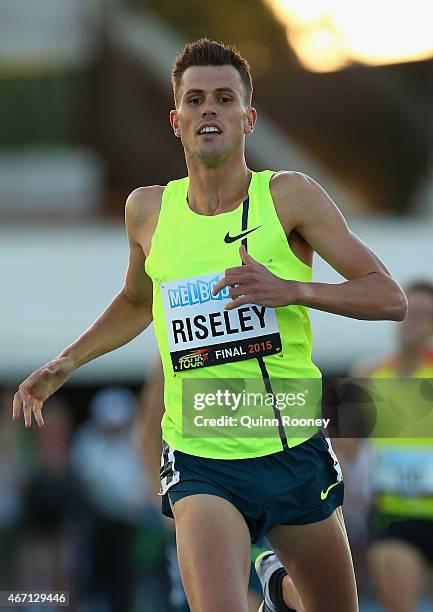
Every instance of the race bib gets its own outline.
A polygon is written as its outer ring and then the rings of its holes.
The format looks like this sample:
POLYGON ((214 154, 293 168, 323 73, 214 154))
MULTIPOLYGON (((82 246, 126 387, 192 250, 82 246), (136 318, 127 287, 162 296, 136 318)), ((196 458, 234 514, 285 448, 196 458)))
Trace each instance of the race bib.
POLYGON ((433 495, 433 450, 423 449, 404 448, 389 449, 384 448, 382 449, 375 449, 374 456, 374 488, 380 492, 391 493, 407 496, 420 496, 433 495))
POLYGON ((220 291, 217 296, 212 296, 212 289, 224 276, 224 272, 217 273, 161 283, 160 288, 166 325, 169 349, 174 371, 184 371, 193 368, 206 367, 274 354, 282 351, 282 346, 276 317, 275 309, 257 305, 247 304, 229 311, 224 310, 224 305, 230 301, 229 286, 220 291))

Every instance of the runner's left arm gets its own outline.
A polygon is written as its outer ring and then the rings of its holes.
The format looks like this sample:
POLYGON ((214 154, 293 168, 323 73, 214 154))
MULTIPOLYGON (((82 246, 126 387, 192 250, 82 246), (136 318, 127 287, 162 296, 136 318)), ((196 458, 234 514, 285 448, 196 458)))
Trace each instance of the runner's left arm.
POLYGON ((347 280, 341 283, 300 282, 282 279, 271 273, 267 268, 250 257, 243 246, 239 250, 244 265, 226 270, 225 277, 213 288, 214 295, 226 286, 231 286, 230 295, 233 300, 225 307, 229 310, 248 303, 272 307, 291 305, 300 305, 357 319, 401 321, 406 316, 407 304, 406 296, 380 259, 349 229, 342 214, 326 192, 312 179, 300 173, 286 172, 278 176, 279 184, 273 195, 276 205, 290 207, 290 227, 298 232, 314 250, 347 280))
POLYGON ((317 283, 299 283, 299 304, 324 311, 360 319, 381 320, 379 319, 401 320, 406 316, 407 302, 405 294, 377 255, 350 230, 342 214, 327 193, 310 177, 296 173, 295 178, 291 177, 291 185, 296 184, 292 192, 295 228, 312 248, 316 252, 347 280, 339 284, 317 283))

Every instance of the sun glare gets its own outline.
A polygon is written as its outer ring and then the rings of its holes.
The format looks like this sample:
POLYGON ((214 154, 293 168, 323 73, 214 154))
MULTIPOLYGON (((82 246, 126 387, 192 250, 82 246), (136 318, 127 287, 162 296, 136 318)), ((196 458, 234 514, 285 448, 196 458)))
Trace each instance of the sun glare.
POLYGON ((433 37, 431 23, 431 4, 426 0, 413 0, 409 3, 392 0, 301 0, 264 0, 285 27, 288 40, 303 65, 310 70, 320 72, 336 71, 352 63, 360 63, 370 65, 379 65, 427 59, 433 56, 433 37))

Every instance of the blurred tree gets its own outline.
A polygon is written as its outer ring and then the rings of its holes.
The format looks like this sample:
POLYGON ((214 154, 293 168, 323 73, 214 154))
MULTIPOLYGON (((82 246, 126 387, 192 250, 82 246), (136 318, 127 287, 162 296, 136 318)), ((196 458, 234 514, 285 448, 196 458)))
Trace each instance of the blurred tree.
POLYGON ((374 68, 355 66, 340 72, 326 74, 312 73, 302 68, 287 41, 285 32, 262 0, 239 0, 234 4, 229 0, 220 0, 216 3, 203 3, 199 0, 186 0, 161 3, 157 0, 130 0, 130 5, 137 9, 150 10, 156 14, 187 42, 204 36, 236 45, 252 65, 255 84, 255 103, 266 110, 283 130, 302 145, 330 171, 364 200, 366 205, 384 212, 406 212, 413 194, 427 170, 427 159, 433 143, 431 132, 426 126, 432 124, 427 83, 433 62, 423 62, 374 68))
POLYGON ((84 76, 80 74, 61 74, 38 74, 26 77, 12 76, 4 76, 0 78, 0 98, 2 109, 0 116, 0 147, 16 147, 46 145, 67 145, 75 142, 78 134, 80 97, 84 80, 84 76))
POLYGON ((168 2, 162 3, 157 0, 134 0, 135 6, 148 8, 157 14, 189 39, 193 40, 204 36, 230 44, 235 44, 248 59, 253 68, 254 74, 256 80, 269 71, 272 59, 277 56, 284 66, 298 63, 295 55, 287 44, 285 30, 275 19, 261 0, 239 0, 234 4, 229 0, 220 0, 215 3, 204 3, 199 0, 185 0, 181 2, 168 2))

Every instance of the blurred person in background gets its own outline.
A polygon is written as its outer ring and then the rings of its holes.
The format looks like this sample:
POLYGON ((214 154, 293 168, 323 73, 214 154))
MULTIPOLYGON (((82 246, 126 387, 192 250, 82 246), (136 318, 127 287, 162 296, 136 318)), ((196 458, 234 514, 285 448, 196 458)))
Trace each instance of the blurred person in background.
POLYGON ((368 589, 367 548, 368 542, 368 520, 371 504, 371 485, 370 481, 371 459, 369 447, 365 440, 354 438, 342 437, 333 439, 333 446, 342 468, 345 484, 345 495, 343 508, 345 521, 353 558, 355 572, 358 588, 360 595, 364 594, 368 589))
MULTIPOLYGON (((161 421, 164 411, 164 379, 161 361, 159 359, 154 366, 150 377, 142 389, 136 421, 136 434, 145 469, 152 488, 152 499, 156 509, 161 510, 161 502, 158 496, 161 486, 160 482, 161 454, 162 442, 161 421)), ((166 603, 160 602, 168 610, 177 610, 186 612, 189 610, 183 588, 177 558, 175 536, 173 522, 163 516, 163 522, 167 536, 165 553, 166 557, 166 569, 168 584, 166 603)))
POLYGON ((26 469, 28 473, 23 493, 24 514, 22 519, 19 545, 17 574, 14 587, 25 590, 71 590, 71 608, 75 610, 79 575, 78 557, 83 553, 77 546, 77 536, 81 531, 87 510, 84 493, 70 466, 69 457, 72 432, 72 422, 69 407, 64 398, 57 396, 47 401, 46 420, 46 427, 36 431, 33 440, 33 456, 27 463, 26 469))
MULTIPOLYGON (((101 390, 93 397, 90 407, 90 418, 78 430, 74 439, 71 457, 74 470, 84 485, 90 505, 91 523, 89 534, 90 573, 88 580, 88 596, 90 603, 110 612, 119 612, 132 609, 139 588, 137 567, 134 562, 134 547, 142 529, 156 521, 151 509, 151 493, 148 481, 140 463, 139 455, 132 428, 137 402, 133 393, 125 388, 113 387, 101 390)), ((150 590, 143 595, 148 606, 161 595, 150 590)))
MULTIPOLYGON (((144 464, 155 494, 154 498, 156 506, 160 511, 161 501, 157 494, 161 492, 161 455, 162 439, 161 422, 164 412, 164 376, 161 362, 159 359, 154 367, 150 378, 144 386, 141 394, 140 405, 137 415, 136 429, 144 464)), ((167 530, 168 538, 166 551, 167 563, 167 568, 170 586, 168 593, 168 605, 170 610, 189 611, 182 584, 176 552, 176 545, 173 521, 164 517, 164 524, 167 530)), ((256 612, 261 602, 259 595, 261 587, 253 569, 254 560, 263 552, 263 547, 255 546, 252 550, 252 561, 248 597, 248 604, 250 612, 256 612)))
POLYGON ((0 396, 0 523, 0 590, 12 589, 15 585, 17 545, 23 511, 23 488, 25 480, 25 473, 22 452, 22 433, 12 426, 6 410, 13 396, 13 391, 1 391, 0 396))
MULTIPOLYGON (((172 77, 176 108, 169 115, 175 136, 182 139, 189 177, 160 186, 138 188, 129 196, 126 208, 126 223, 130 246, 130 258, 124 287, 94 324, 70 346, 23 382, 14 398, 14 419, 23 411, 26 427, 31 426, 32 415, 42 427, 42 403, 64 383, 78 367, 132 340, 154 320, 165 373, 164 462, 162 473, 163 513, 175 519, 178 555, 187 598, 193 610, 246 612, 250 545, 266 534, 274 550, 259 558, 258 569, 266 595, 262 610, 280 610, 354 612, 358 609, 353 567, 341 510, 343 491, 341 471, 328 440, 321 436, 290 438, 280 424, 272 438, 189 438, 182 435, 182 380, 173 345, 183 354, 195 348, 201 353, 205 336, 216 360, 215 343, 230 344, 227 310, 240 317, 236 306, 251 304, 249 319, 261 312, 269 317, 263 328, 255 319, 255 336, 262 339, 274 320, 280 344, 260 345, 253 357, 247 354, 234 364, 229 354, 211 368, 196 367, 193 379, 258 377, 266 388, 272 378, 309 378, 320 381, 320 372, 311 359, 311 333, 307 307, 354 318, 402 320, 406 311, 406 297, 379 259, 351 233, 332 199, 311 179, 297 172, 250 171, 244 157, 245 137, 253 132, 257 113, 251 105, 252 85, 248 63, 232 48, 204 39, 186 46, 177 58, 172 77), (189 343, 184 329, 168 324, 175 304, 167 305, 165 281, 176 284, 181 279, 208 280, 218 269, 221 280, 209 289, 206 304, 215 308, 227 331, 212 329, 211 322, 189 343), (348 280, 339 284, 312 283, 312 252, 316 251, 348 280), (290 569, 296 587, 285 569, 290 569)), ((280 416, 274 405, 268 412, 280 423, 280 416)), ((201 302, 194 310, 208 312, 201 302)), ((243 331, 242 340, 252 338, 243 331)))
MULTIPOLYGON (((375 585, 380 603, 390 612, 416 612, 423 591, 427 586, 433 594, 433 441, 433 437, 397 438, 370 438, 371 464, 371 484, 373 497, 369 557, 370 573, 375 585)), ((359 378, 385 379, 385 386, 388 381, 411 378, 433 379, 433 282, 421 279, 407 286, 408 312, 404 321, 398 325, 395 353, 375 364, 356 368, 353 374, 359 378)), ((407 406, 403 386, 391 400, 405 404, 400 407, 410 412, 417 409, 415 405, 407 406)), ((431 436, 433 432, 425 430, 425 436, 431 436)))

